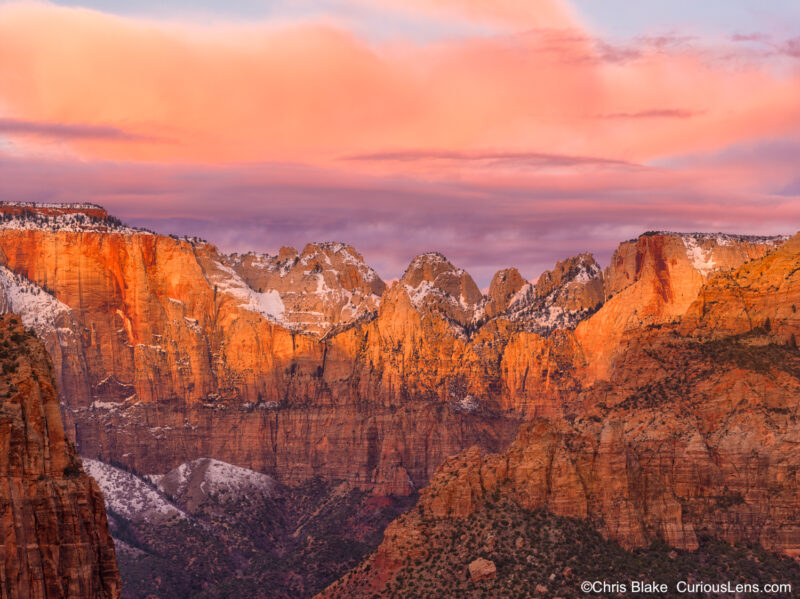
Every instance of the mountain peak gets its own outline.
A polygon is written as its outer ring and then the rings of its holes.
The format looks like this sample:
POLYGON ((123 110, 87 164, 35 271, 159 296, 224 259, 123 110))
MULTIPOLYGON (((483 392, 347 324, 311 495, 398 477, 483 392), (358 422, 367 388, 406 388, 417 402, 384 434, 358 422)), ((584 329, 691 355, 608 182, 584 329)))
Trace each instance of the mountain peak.
POLYGON ((464 270, 455 266, 440 252, 428 252, 414 258, 400 280, 413 304, 418 309, 424 306, 434 307, 462 325, 472 322, 476 319, 484 301, 483 295, 471 276, 464 270))
POLYGON ((531 285, 524 279, 516 268, 511 267, 498 271, 494 276, 491 281, 488 293, 488 299, 486 311, 490 318, 504 313, 507 309, 514 301, 517 294, 525 287, 531 285))

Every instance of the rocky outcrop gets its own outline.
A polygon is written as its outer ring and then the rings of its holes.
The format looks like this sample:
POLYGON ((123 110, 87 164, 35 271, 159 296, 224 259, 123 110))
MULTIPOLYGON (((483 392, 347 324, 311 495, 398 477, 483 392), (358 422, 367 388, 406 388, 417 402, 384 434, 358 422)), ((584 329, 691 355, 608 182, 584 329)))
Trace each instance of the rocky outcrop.
POLYGON ((199 595, 210 599, 255 598, 295 599, 312 596, 347 571, 378 543, 381 532, 388 522, 411 507, 416 497, 380 497, 340 484, 332 484, 320 479, 284 486, 267 475, 206 457, 182 464, 166 475, 139 475, 96 460, 85 460, 86 469, 98 482, 105 496, 124 584, 123 598, 193 599, 199 595))
POLYGON ((470 578, 475 582, 489 578, 495 577, 497 571, 495 565, 492 561, 482 558, 478 558, 469 563, 468 567, 470 578))
POLYGON ((512 303, 515 303, 517 294, 524 288, 529 288, 529 284, 520 274, 516 268, 507 268, 496 273, 493 277, 487 294, 486 315, 491 318, 504 314, 512 303))
POLYGON ((0 521, 1 534, 0 595, 15 599, 75 598, 112 599, 120 596, 120 580, 101 494, 95 482, 84 473, 73 446, 67 439, 61 421, 58 398, 53 385, 53 371, 43 345, 24 329, 18 317, 8 314, 0 319, 0 364, 3 374, 0 380, 0 521))
POLYGON ((399 285, 407 295, 413 307, 422 313, 431 312, 443 316, 457 326, 466 327, 476 324, 483 316, 484 297, 471 277, 462 269, 455 267, 441 253, 431 252, 415 257, 400 280, 399 285))
MULTIPOLYGON (((689 281, 699 291, 703 278, 689 259, 691 242, 678 235, 649 235, 622 247, 605 277, 589 254, 565 260, 531 287, 514 270, 498 276, 486 300, 468 274, 435 252, 415 257, 402 279, 376 299, 383 284, 353 249, 341 244, 310 244, 300 254, 288 247, 272 257, 251 254, 227 257, 202 240, 161 236, 79 213, 55 215, 27 211, 0 223, 0 257, 8 286, 32 292, 15 292, 13 307, 29 315, 53 357, 69 430, 86 456, 118 460, 141 471, 165 470, 204 455, 278 476, 337 476, 401 493, 424 483, 442 458, 475 442, 490 450, 507 443, 519 417, 555 417, 575 412, 577 391, 605 375, 626 328, 664 321, 689 308, 691 291, 652 307, 666 281, 676 287, 689 281), (438 442, 415 448, 406 433, 419 427, 416 418, 432 419, 423 425, 438 442), (233 439, 215 436, 216 421, 242 432, 233 439), (617 293, 598 309, 606 279, 617 293), (37 325, 33 314, 51 314, 37 325)), ((723 238, 714 263, 766 252, 769 243, 723 238)))
POLYGON ((592 380, 605 378, 621 339, 625 331, 644 326, 660 325, 677 321, 692 305, 709 276, 739 268, 746 262, 764 257, 785 241, 786 237, 758 237, 717 234, 682 234, 662 232, 652 232, 621 244, 612 257, 611 263, 604 273, 605 304, 593 317, 580 323, 576 329, 576 336, 585 353, 592 357, 588 375, 592 380))
POLYGON ((29 217, 37 214, 47 218, 75 215, 81 215, 97 221, 105 221, 109 219, 109 213, 101 206, 89 203, 45 203, 23 202, 1 202, 0 207, 0 215, 15 217, 29 217))
POLYGON ((224 257, 224 262, 240 275, 249 287, 260 292, 266 290, 278 292, 284 308, 284 323, 290 327, 320 335, 331 332, 373 315, 376 311, 386 286, 374 270, 367 265, 360 254, 352 247, 342 243, 309 243, 300 254, 293 248, 282 248, 277 256, 251 253, 224 257))
POLYGON ((744 334, 758 328, 774 343, 797 345, 800 318, 800 233, 787 241, 763 259, 750 261, 737 270, 716 275, 712 284, 705 285, 689 308, 682 324, 682 331, 686 334, 720 337, 744 334))
POLYGON ((508 303, 504 316, 510 320, 520 324, 523 329, 545 335, 555 330, 571 330, 592 314, 602 305, 604 298, 604 287, 602 271, 591 254, 582 254, 557 263, 553 271, 546 271, 540 276, 535 285, 527 285, 519 289, 508 303))
POLYGON ((765 549, 794 558, 800 557, 800 460, 795 449, 800 433, 800 355, 796 344, 800 323, 791 307, 800 289, 800 247, 797 236, 760 258, 707 279, 698 296, 677 322, 629 329, 622 334, 607 378, 575 391, 579 403, 566 416, 524 422, 514 443, 502 454, 487 454, 476 447, 445 461, 425 489, 416 508, 388 527, 382 547, 350 578, 322 596, 339 596, 348 589, 364 589, 365 596, 384 596, 385 584, 412 562, 437 563, 439 552, 451 551, 458 538, 436 535, 432 523, 467 521, 493 505, 492 519, 501 521, 515 509, 528 513, 540 511, 593 523, 603 535, 630 549, 648 547, 656 540, 685 551, 701 550, 704 538, 712 537, 730 543, 756 542, 765 549))

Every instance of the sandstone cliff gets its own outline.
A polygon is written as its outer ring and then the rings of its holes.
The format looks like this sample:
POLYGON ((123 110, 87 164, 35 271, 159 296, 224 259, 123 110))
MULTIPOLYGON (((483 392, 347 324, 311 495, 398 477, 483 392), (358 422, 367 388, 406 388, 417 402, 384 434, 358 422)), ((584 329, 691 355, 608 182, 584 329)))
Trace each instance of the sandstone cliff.
POLYGON ((615 252, 604 276, 605 303, 595 316, 580 323, 576 329, 577 340, 587 355, 591 355, 588 376, 592 379, 605 378, 617 347, 625 331, 647 325, 658 325, 677 321, 689 308, 696 298, 706 280, 711 276, 736 269, 748 261, 764 257, 785 241, 784 237, 759 237, 718 234, 682 234, 655 232, 642 235, 638 239, 622 243, 615 252))
POLYGON ((62 426, 58 399, 53 384, 54 374, 43 345, 25 330, 16 315, 0 316, 0 448, 0 524, 2 528, 0 551, 0 595, 13 599, 112 599, 120 596, 120 580, 101 494, 95 482, 84 473, 73 446, 67 439, 62 426))
POLYGON ((486 454, 476 447, 445 462, 422 493, 417 507, 388 527, 383 544, 361 568, 323 595, 334 597, 345 591, 383 594, 388 583, 412 561, 436 561, 440 552, 454 551, 453 538, 432 542, 437 521, 462 521, 501 500, 507 507, 492 516, 500 519, 516 510, 546 512, 589 522, 606 537, 629 549, 649 547, 655 540, 686 551, 702 550, 703 538, 716 538, 728 543, 755 542, 767 550, 797 558, 800 554, 800 461, 795 448, 800 435, 800 355, 796 343, 800 321, 791 307, 800 291, 800 236, 734 270, 709 277, 683 317, 674 323, 635 327, 622 333, 607 378, 581 390, 569 418, 535 419, 522 425, 514 443, 502 454, 486 454))
POLYGON ((252 255, 226 257, 202 240, 159 236, 71 206, 63 211, 0 207, 0 256, 6 288, 14 289, 13 304, 45 340, 54 361, 69 431, 85 456, 118 460, 147 473, 206 455, 280 476, 305 478, 317 474, 402 493, 425 482, 443 457, 475 443, 496 450, 509 441, 520 417, 564 415, 576 411, 578 390, 605 376, 627 328, 670 321, 687 310, 712 268, 731 268, 771 250, 778 240, 655 234, 622 245, 605 276, 589 254, 567 259, 531 285, 512 270, 499 274, 485 299, 469 275, 437 253, 416 257, 400 281, 380 294, 384 285, 353 249, 341 244, 310 244, 300 253, 286 247, 275 257, 252 255), (213 434, 220 426, 239 431, 233 438, 213 434), (432 441, 423 443, 413 430, 422 429, 432 441))
POLYGON ((605 273, 588 253, 562 261, 531 285, 511 268, 497 274, 485 298, 469 275, 436 252, 417 256, 399 281, 388 289, 352 248, 339 244, 310 244, 301 252, 286 247, 276 256, 250 254, 226 256, 201 239, 167 237, 128 227, 92 207, 0 207, 0 281, 7 294, 0 308, 18 311, 44 340, 53 359, 69 431, 84 456, 116 463, 142 474, 161 474, 204 456, 256 470, 290 486, 310 485, 316 478, 374 495, 414 495, 445 459, 475 444, 481 448, 456 470, 460 484, 452 490, 437 477, 420 509, 436 509, 436 518, 474 513, 488 487, 521 509, 541 509, 603 522, 602 533, 632 548, 658 538, 690 550, 705 532, 729 540, 755 537, 771 548, 791 555, 797 543, 792 438, 796 332, 796 240, 719 235, 651 233, 621 244, 605 273), (521 419, 547 418, 547 424, 526 425, 506 454, 521 419))

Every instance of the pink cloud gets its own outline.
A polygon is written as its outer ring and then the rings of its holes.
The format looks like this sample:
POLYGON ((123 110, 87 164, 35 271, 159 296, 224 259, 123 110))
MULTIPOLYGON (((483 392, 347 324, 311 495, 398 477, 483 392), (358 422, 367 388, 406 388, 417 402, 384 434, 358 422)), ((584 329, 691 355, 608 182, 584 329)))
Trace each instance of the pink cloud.
MULTIPOLYGON (((330 165, 341 156, 414 150, 599 156, 611 160, 641 163, 683 152, 716 150, 732 143, 794 131, 800 121, 800 82, 795 73, 754 59, 733 64, 678 35, 630 41, 626 60, 608 60, 608 50, 567 16, 547 18, 547 23, 568 24, 571 28, 548 28, 426 43, 404 42, 373 44, 344 29, 318 23, 197 27, 114 17, 86 10, 24 4, 0 6, 0 104, 9 118, 64 127, 108 127, 142 138, 169 138, 170 144, 132 144, 113 136, 76 136, 70 142, 78 156, 123 160, 217 163, 268 160, 330 165), (597 115, 634 115, 638 118, 596 119, 597 115)), ((509 21, 520 11, 530 11, 531 3, 453 2, 445 6, 492 18, 493 13, 509 21)), ((357 168, 385 170, 388 166, 363 163, 357 168)), ((553 2, 554 15, 564 8, 553 2)), ((423 1, 425 11, 435 4, 423 1)))
POLYGON ((199 234, 229 250, 270 250, 314 240, 339 239, 355 244, 387 279, 398 275, 417 252, 439 250, 470 270, 483 285, 499 267, 516 266, 531 280, 559 259, 588 249, 605 258, 619 241, 649 229, 725 230, 758 233, 792 232, 800 220, 796 167, 800 154, 800 82, 790 43, 769 42, 775 51, 753 50, 738 41, 711 47, 680 35, 611 42, 593 37, 561 3, 471 1, 386 0, 380 5, 427 15, 450 15, 492 25, 489 33, 425 43, 404 40, 373 44, 340 25, 316 22, 198 27, 109 16, 93 11, 34 4, 0 6, 0 135, 14 141, 17 157, 0 156, 0 198, 20 200, 97 201, 128 220, 167 232, 199 234), (65 149, 56 160, 42 160, 40 150, 55 139, 65 149))

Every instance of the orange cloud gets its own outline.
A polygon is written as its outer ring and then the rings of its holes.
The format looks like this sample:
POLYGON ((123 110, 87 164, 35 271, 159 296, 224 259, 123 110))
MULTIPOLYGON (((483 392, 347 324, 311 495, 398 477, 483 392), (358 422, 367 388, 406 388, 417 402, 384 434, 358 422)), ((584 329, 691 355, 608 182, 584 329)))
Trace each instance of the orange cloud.
MULTIPOLYGON (((754 60, 735 60, 683 44, 640 41, 635 48, 609 48, 578 27, 567 6, 559 3, 502 2, 413 0, 418 10, 456 10, 477 20, 518 22, 524 30, 542 24, 550 28, 425 43, 403 42, 373 44, 340 27, 316 23, 198 27, 115 17, 88 10, 25 4, 0 7, 0 118, 46 124, 50 129, 124 131, 126 136, 76 135, 62 141, 81 156, 116 160, 219 163, 258 161, 300 162, 376 172, 409 171, 436 176, 422 161, 341 161, 342 157, 386 153, 541 154, 600 158, 637 164, 680 153, 718 149, 739 141, 775 135, 796 135, 800 117, 800 77, 754 60), (602 115, 635 115, 639 118, 606 118, 602 115)), ((446 166, 452 173, 475 168, 462 161, 446 166)), ((516 170, 543 166, 505 162, 502 168, 516 170)), ((21 142, 36 147, 36 138, 21 142)))

